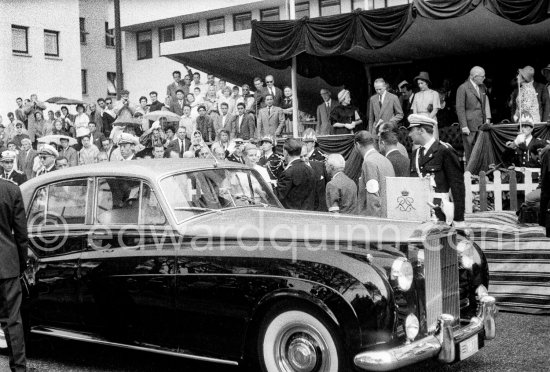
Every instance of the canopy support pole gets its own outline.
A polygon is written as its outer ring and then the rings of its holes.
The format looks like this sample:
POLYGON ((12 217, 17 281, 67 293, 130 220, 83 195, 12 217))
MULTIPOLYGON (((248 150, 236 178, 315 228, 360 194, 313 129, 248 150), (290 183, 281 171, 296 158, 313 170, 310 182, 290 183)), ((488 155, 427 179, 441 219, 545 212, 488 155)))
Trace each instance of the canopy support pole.
POLYGON ((114 0, 115 36, 115 45, 116 67, 116 87, 117 99, 120 100, 120 92, 124 89, 123 82, 122 52, 122 46, 120 14, 120 0, 114 0))
MULTIPOLYGON (((291 73, 292 105, 292 123, 293 137, 298 139, 299 135, 298 130, 299 122, 297 90, 297 66, 296 55, 292 59, 291 73)), ((287 5, 288 13, 288 17, 290 20, 294 20, 296 15, 295 12, 295 0, 288 0, 288 7, 287 5)))

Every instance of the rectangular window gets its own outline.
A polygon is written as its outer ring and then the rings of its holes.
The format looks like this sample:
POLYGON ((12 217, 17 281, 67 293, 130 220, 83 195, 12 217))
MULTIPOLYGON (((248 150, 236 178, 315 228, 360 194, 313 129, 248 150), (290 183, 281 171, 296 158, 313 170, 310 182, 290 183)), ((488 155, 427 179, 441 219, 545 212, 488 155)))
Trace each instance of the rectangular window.
POLYGON ((192 23, 188 23, 182 24, 182 35, 183 39, 198 37, 199 35, 199 22, 190 22, 192 23))
MULTIPOLYGON (((365 6, 365 0, 353 0, 352 3, 352 9, 354 10, 358 9, 367 10, 367 9, 365 6)), ((374 9, 374 0, 368 0, 368 10, 374 9)))
POLYGON ((309 2, 304 2, 300 3, 296 3, 295 6, 295 17, 296 19, 300 19, 304 17, 309 17, 310 13, 309 2))
POLYGON ((319 4, 320 10, 320 14, 321 16, 325 16, 336 15, 341 13, 340 0, 320 0, 319 4))
POLYGON ((116 73, 114 72, 107 72, 107 95, 110 96, 116 96, 116 91, 117 93, 116 86, 116 73))
POLYGON ((28 29, 27 27, 12 25, 12 51, 18 53, 22 53, 29 54, 28 45, 28 29))
POLYGON ((79 18, 80 26, 80 43, 85 45, 88 32, 86 32, 86 29, 85 18, 81 17, 79 18))
POLYGON ((55 31, 48 30, 44 30, 44 48, 45 54, 46 56, 59 57, 59 32, 55 31))
POLYGON ((396 6, 403 5, 407 4, 411 2, 411 0, 386 0, 386 7, 396 6))
POLYGON ((82 90, 82 94, 87 94, 87 70, 83 69, 81 71, 81 80, 82 90))
POLYGON ((225 32, 225 19, 224 17, 220 17, 218 18, 208 19, 207 22, 207 29, 208 35, 220 34, 225 32))
POLYGON ((137 59, 139 60, 144 59, 148 59, 152 58, 152 30, 144 31, 136 33, 137 47, 137 59))
POLYGON ((175 29, 174 25, 169 27, 159 28, 159 43, 166 42, 174 41, 175 39, 175 29))
POLYGON ((105 45, 108 47, 114 47, 115 45, 115 41, 114 30, 113 28, 109 28, 109 23, 107 22, 105 22, 105 45))
POLYGON ((260 11, 260 17, 261 21, 276 21, 280 20, 280 13, 279 8, 272 8, 270 9, 264 9, 260 11))
POLYGON ((247 12, 247 13, 236 14, 233 16, 234 26, 234 31, 238 31, 242 30, 251 29, 251 23, 252 17, 251 12, 247 12))

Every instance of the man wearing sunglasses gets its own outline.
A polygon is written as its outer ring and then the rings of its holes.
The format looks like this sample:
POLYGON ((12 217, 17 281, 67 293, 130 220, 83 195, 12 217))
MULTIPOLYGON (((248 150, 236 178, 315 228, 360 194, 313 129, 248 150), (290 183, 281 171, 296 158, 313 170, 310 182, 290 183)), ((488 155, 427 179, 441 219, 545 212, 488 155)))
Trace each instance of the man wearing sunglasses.
POLYGON ((44 174, 49 173, 55 170, 55 160, 59 155, 58 151, 51 145, 45 144, 38 154, 42 167, 37 171, 36 176, 39 176, 44 174))
POLYGON ((2 152, 0 162, 1 166, 3 170, 0 176, 5 179, 11 180, 19 186, 23 183, 27 181, 27 177, 24 173, 14 169, 14 164, 16 157, 16 153, 12 151, 7 150, 2 152))
POLYGON ((280 108, 283 100, 283 93, 281 89, 275 86, 274 77, 271 75, 267 75, 265 78, 267 94, 271 94, 273 97, 273 105, 280 108))

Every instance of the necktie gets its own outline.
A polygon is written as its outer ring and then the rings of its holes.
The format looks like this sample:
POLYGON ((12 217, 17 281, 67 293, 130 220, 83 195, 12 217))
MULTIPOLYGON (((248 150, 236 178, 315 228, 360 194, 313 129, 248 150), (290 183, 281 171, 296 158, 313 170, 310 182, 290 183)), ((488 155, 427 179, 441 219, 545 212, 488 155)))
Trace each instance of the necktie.
POLYGON ((379 106, 381 109, 382 105, 382 95, 379 95, 379 106))
POLYGON ((184 149, 184 147, 183 140, 180 140, 180 157, 183 157, 184 149))
POLYGON ((423 146, 419 148, 419 162, 423 162, 422 161, 425 155, 425 149, 423 146))
POLYGON ((271 113, 271 107, 268 107, 268 115, 272 114, 271 113))

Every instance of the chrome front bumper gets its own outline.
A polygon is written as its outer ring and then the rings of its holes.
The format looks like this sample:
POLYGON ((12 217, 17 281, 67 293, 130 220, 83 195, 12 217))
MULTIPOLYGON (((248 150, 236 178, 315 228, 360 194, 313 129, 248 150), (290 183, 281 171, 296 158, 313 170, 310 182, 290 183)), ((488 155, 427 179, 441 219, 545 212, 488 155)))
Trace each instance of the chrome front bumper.
POLYGON ((455 320, 452 315, 442 314, 439 318, 439 327, 435 334, 423 338, 401 346, 386 350, 361 352, 354 357, 354 364, 361 369, 369 371, 390 371, 428 359, 436 357, 443 363, 452 363, 456 358, 455 345, 485 330, 485 340, 494 339, 496 333, 495 322, 496 306, 494 297, 486 295, 480 299, 480 306, 477 316, 473 317, 467 326, 454 330, 452 326, 455 320))

